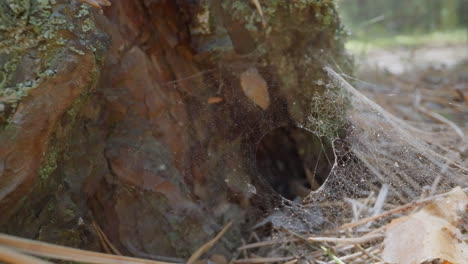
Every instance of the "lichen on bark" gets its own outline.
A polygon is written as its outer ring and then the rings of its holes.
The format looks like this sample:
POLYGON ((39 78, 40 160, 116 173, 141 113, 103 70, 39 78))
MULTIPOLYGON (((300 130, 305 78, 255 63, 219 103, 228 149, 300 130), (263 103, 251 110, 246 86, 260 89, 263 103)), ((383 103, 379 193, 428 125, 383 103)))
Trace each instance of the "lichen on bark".
POLYGON ((4 65, 0 69, 0 103, 5 111, 0 111, 0 121, 6 121, 21 99, 28 95, 29 91, 35 88, 44 80, 56 74, 57 66, 62 58, 63 54, 67 48, 80 55, 84 55, 85 49, 98 54, 97 50, 104 48, 96 42, 96 37, 92 37, 97 31, 87 5, 79 5, 67 1, 45 0, 8 0, 0 2, 0 65, 4 65), (80 38, 80 43, 75 41, 80 38), (70 12, 75 15, 68 15, 70 12))
POLYGON ((4 167, 14 169, 0 170, 0 179, 2 186, 0 193, 0 207, 3 213, 0 217, 1 229, 8 232, 42 240, 79 247, 97 248, 92 241, 86 226, 77 224, 79 218, 83 213, 80 205, 68 190, 69 186, 63 183, 65 176, 56 172, 70 148, 70 143, 76 135, 73 131, 78 127, 82 110, 98 79, 100 65, 107 41, 106 37, 95 28, 93 15, 89 8, 75 1, 55 0, 9 0, 0 2, 0 65, 0 114, 0 160, 4 167), (23 170, 16 170, 20 163, 23 170), (84 241, 90 242, 88 247, 84 241), (9 218, 14 220, 5 222, 9 218))

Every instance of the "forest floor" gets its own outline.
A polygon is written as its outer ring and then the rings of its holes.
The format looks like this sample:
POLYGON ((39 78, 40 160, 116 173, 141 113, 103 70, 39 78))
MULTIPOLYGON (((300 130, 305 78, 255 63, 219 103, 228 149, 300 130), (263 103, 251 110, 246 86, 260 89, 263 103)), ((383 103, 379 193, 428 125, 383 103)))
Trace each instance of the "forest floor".
POLYGON ((386 109, 397 116, 407 120, 429 122, 435 122, 434 118, 429 118, 416 111, 410 111, 414 106, 416 96, 421 96, 427 108, 456 123, 462 130, 466 130, 468 126, 468 43, 458 44, 459 45, 439 46, 427 45, 414 48, 403 48, 377 49, 356 56, 357 67, 356 78, 361 81, 354 82, 358 89, 386 109))

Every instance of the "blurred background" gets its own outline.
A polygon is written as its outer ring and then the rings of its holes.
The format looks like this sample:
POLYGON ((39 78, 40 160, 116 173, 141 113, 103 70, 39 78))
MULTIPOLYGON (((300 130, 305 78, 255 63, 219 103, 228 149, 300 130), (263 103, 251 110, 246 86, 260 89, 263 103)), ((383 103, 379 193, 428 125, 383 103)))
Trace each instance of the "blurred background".
POLYGON ((423 44, 430 42, 434 44, 452 44, 463 43, 467 44, 468 12, 468 0, 338 0, 339 8, 343 22, 351 32, 350 39, 347 46, 352 49, 359 48, 360 45, 366 45, 376 47, 384 47, 392 45, 402 45, 411 46, 423 44))
MULTIPOLYGON (((346 49, 353 55, 356 67, 352 77, 347 75, 348 80, 357 88, 367 96, 397 116, 405 120, 418 123, 424 129, 436 125, 448 125, 458 132, 464 141, 468 140, 462 132, 468 129, 468 0, 336 0, 342 21, 349 33, 346 49)), ((461 156, 468 155, 468 144, 464 143, 461 156)))

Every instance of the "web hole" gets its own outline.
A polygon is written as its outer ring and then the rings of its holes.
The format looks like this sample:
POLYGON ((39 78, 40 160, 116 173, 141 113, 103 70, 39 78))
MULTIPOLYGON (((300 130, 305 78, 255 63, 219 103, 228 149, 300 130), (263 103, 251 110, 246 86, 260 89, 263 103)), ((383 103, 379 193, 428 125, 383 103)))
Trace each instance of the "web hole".
POLYGON ((326 181, 335 163, 335 157, 332 144, 329 140, 323 137, 319 137, 310 131, 294 126, 282 126, 271 131, 262 138, 257 146, 256 155, 256 163, 257 169, 263 179, 273 190, 284 198, 296 202, 300 202, 313 191, 318 190, 326 181))

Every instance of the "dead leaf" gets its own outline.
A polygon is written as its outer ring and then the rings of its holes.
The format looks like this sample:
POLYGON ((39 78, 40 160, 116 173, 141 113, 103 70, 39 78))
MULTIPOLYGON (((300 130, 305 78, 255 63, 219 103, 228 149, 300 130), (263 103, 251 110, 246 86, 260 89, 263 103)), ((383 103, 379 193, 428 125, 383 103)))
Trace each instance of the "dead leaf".
POLYGON ((110 6, 111 4, 109 0, 77 0, 83 3, 87 4, 95 8, 102 8, 104 6, 110 6))
POLYGON ((468 263, 468 245, 463 241, 461 231, 455 226, 465 212, 468 204, 468 196, 459 188, 455 188, 446 198, 433 202, 419 211, 409 216, 393 220, 387 229, 384 245, 383 258, 385 262, 392 263, 418 264, 427 263, 433 263, 437 260, 441 260, 434 263, 444 263, 451 264, 468 263))
POLYGON ((434 215, 442 218, 449 222, 454 226, 458 226, 465 216, 463 212, 467 213, 466 212, 468 203, 468 196, 461 190, 462 189, 458 187, 449 192, 447 197, 443 199, 436 200, 426 206, 424 209, 425 210, 434 215))
POLYGON ((243 72, 240 76, 241 86, 244 93, 249 99, 264 110, 268 108, 270 104, 270 100, 268 90, 268 86, 265 80, 260 74, 256 68, 253 67, 243 72))

